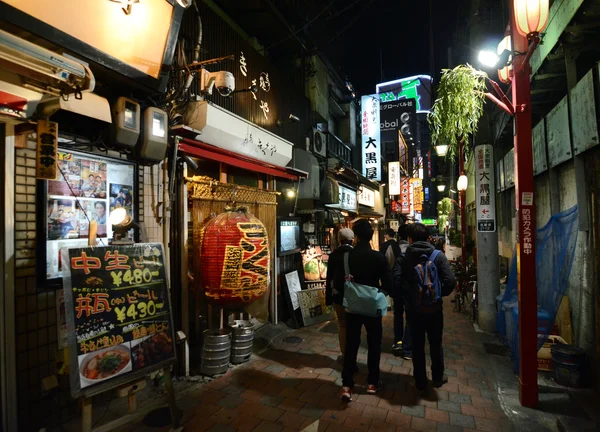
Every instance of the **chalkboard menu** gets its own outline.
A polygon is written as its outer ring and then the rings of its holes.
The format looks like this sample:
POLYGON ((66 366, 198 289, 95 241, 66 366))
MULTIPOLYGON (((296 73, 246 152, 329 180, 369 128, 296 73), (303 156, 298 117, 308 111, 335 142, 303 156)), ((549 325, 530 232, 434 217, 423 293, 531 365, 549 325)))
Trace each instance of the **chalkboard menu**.
POLYGON ((73 396, 83 395, 88 397, 134 380, 175 361, 174 333, 165 267, 163 247, 160 243, 143 244, 61 249, 62 259, 65 264, 64 288, 71 370, 71 384, 73 396))

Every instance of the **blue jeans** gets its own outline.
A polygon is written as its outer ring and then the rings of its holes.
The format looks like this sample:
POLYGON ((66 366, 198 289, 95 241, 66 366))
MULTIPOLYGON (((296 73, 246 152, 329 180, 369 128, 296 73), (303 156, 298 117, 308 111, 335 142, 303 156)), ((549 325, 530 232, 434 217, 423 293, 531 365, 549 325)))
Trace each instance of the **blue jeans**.
POLYGON ((404 322, 404 318, 405 300, 402 296, 394 299, 394 343, 402 341, 403 351, 407 354, 412 354, 412 340, 411 335, 409 329, 408 321, 404 322))

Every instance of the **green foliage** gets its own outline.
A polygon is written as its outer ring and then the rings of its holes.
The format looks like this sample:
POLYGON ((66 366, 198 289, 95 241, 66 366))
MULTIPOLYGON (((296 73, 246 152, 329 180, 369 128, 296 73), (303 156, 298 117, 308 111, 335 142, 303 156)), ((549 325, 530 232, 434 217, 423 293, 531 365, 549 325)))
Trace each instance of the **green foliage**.
MULTIPOLYGON (((474 68, 468 64, 458 66, 451 70, 446 69, 442 71, 441 81, 437 89, 437 98, 428 117, 431 131, 431 139, 433 144, 448 144, 447 158, 453 159, 456 157, 459 141, 467 142, 469 137, 477 131, 478 123, 483 113, 487 74, 474 68)), ((468 146, 464 145, 465 153, 468 152, 468 146)))
POLYGON ((446 221, 448 221, 453 209, 453 204, 450 198, 446 197, 439 201, 437 206, 438 212, 438 228, 441 233, 445 230, 446 221))

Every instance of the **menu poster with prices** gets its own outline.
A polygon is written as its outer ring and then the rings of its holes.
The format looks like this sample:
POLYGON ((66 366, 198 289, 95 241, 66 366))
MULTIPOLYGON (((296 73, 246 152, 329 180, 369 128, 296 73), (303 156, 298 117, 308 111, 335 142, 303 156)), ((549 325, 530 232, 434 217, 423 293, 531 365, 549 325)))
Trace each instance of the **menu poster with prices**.
POLYGON ((324 321, 328 321, 334 318, 331 308, 326 306, 326 300, 325 289, 320 289, 311 289, 303 290, 297 293, 298 301, 299 302, 304 326, 310 326, 324 321))
POLYGON ((71 390, 74 397, 83 396, 88 397, 138 379, 175 361, 175 341, 163 248, 159 242, 129 245, 116 245, 105 247, 65 248, 61 249, 65 270, 64 285, 71 372, 71 390))

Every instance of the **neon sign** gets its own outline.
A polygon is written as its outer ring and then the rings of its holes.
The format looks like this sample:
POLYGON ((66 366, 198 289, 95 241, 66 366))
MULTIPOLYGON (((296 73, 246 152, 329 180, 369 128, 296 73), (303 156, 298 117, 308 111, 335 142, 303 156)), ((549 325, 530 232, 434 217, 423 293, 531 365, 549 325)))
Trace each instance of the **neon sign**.
POLYGON ((381 102, 385 102, 414 99, 416 102, 416 111, 419 113, 428 113, 431 108, 432 99, 431 97, 432 77, 425 75, 416 76, 400 79, 384 83, 377 84, 376 91, 380 96, 381 102))

